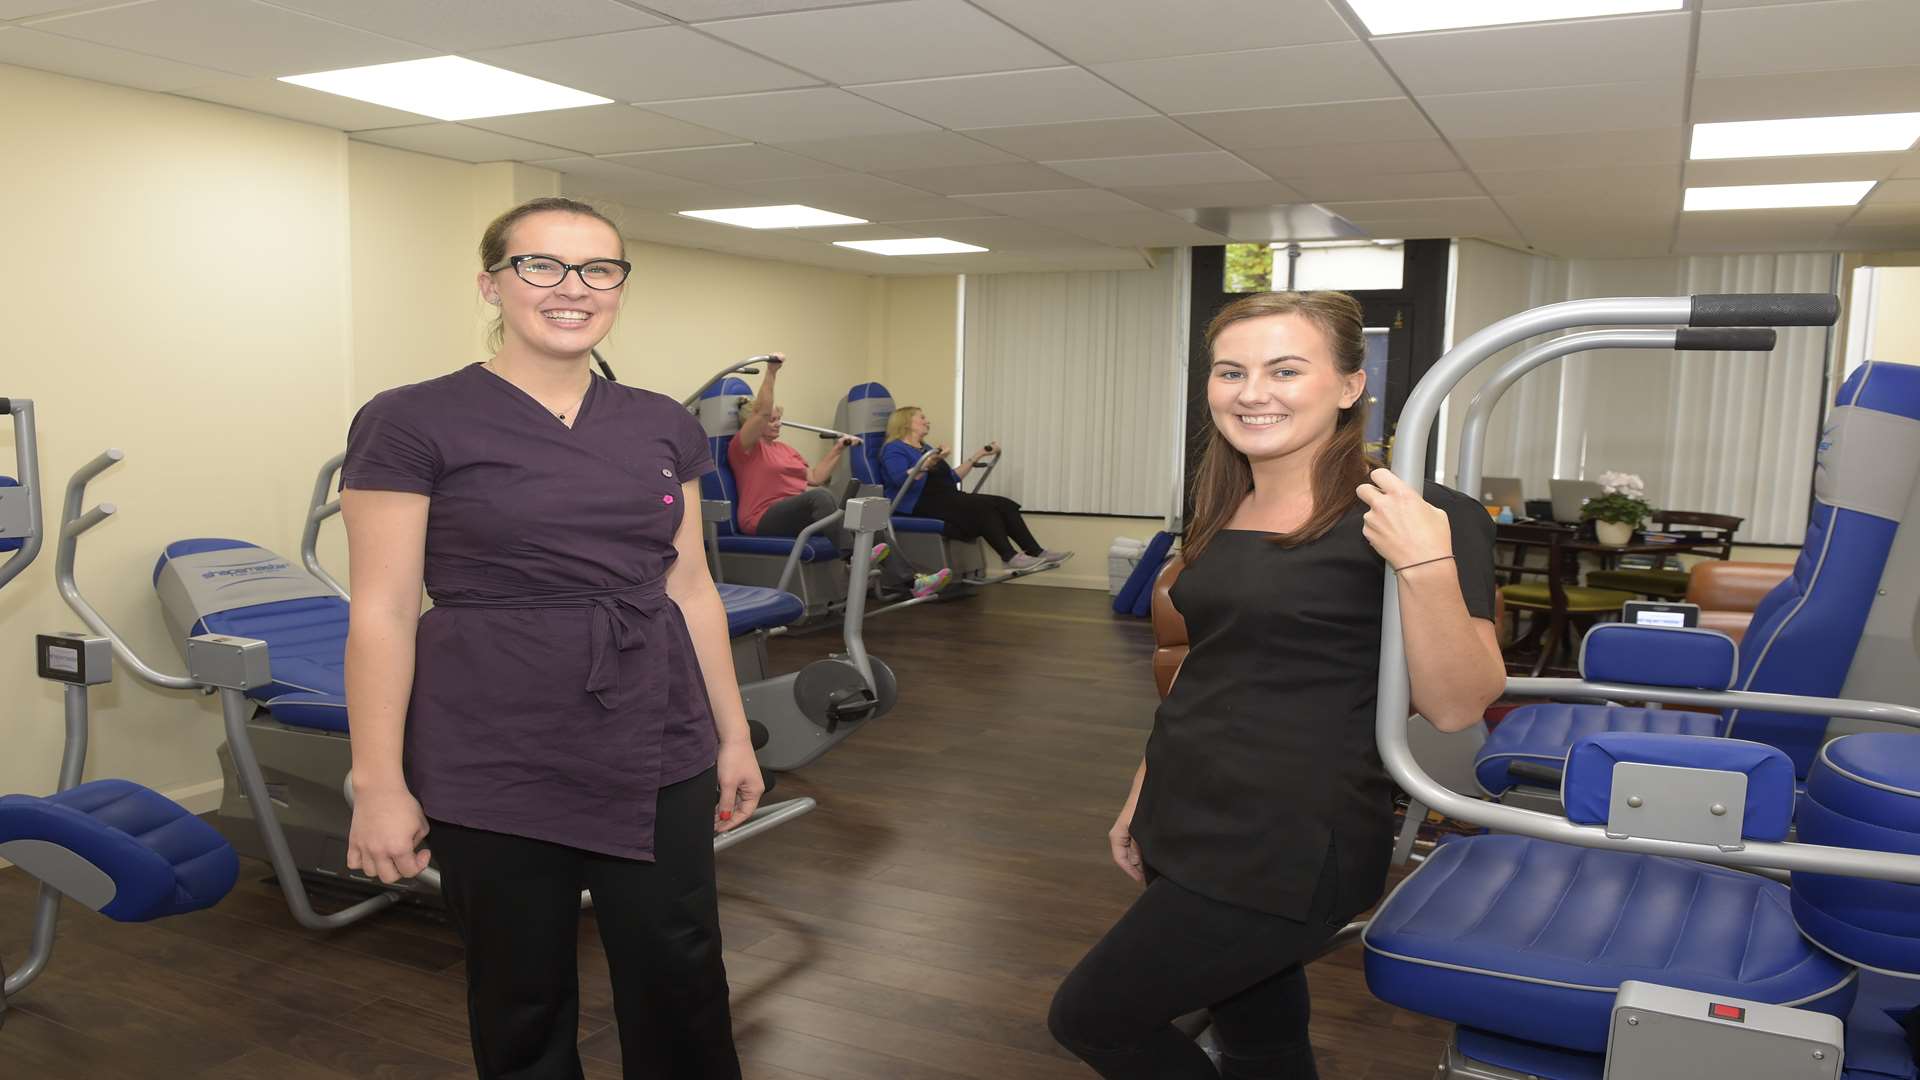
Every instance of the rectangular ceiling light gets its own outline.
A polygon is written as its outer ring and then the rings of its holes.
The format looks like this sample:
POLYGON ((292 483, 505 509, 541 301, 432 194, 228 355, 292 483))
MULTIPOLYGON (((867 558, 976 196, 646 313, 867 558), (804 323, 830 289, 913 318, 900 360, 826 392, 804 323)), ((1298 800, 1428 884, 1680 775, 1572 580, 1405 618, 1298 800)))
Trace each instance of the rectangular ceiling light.
POLYGON ((978 252, 985 252, 987 248, 936 237, 861 241, 838 241, 833 243, 837 246, 888 256, 930 255, 978 252))
POLYGON ((1920 136, 1920 112, 1878 114, 1695 124, 1690 156, 1694 160, 1906 151, 1920 136))
POLYGON ((1445 0, 1348 0, 1352 9, 1374 36, 1425 31, 1566 20, 1599 16, 1682 10, 1685 0, 1445 0))
POLYGON ((607 104, 612 100, 460 57, 444 56, 425 59, 283 77, 279 80, 333 94, 448 121, 454 121, 607 104))
POLYGON ((1856 205, 1877 182, 1872 180, 1834 182, 1702 187, 1686 189, 1683 210, 1702 211, 1847 206, 1856 205))
POLYGON ((839 225, 866 224, 867 220, 795 204, 783 205, 680 211, 679 215, 747 228, 762 229, 800 228, 839 225))

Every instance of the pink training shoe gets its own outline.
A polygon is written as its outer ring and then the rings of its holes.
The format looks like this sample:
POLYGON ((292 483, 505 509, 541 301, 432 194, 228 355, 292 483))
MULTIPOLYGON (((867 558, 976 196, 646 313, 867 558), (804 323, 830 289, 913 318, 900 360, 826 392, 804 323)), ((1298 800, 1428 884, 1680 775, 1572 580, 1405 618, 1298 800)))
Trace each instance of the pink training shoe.
POLYGON ((915 577, 912 593, 914 598, 919 599, 931 596, 943 589, 951 580, 951 570, 944 567, 935 572, 915 577))
POLYGON ((875 544, 872 550, 870 564, 870 568, 879 566, 890 554, 890 546, 885 542, 875 544))

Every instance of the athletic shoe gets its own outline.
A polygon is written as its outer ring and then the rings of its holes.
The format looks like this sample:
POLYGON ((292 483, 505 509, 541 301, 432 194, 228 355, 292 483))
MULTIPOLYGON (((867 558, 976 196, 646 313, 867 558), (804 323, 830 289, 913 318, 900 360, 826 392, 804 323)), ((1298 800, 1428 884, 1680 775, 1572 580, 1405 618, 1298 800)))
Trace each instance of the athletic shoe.
POLYGON ((1057 565, 1062 564, 1074 557, 1074 551, 1058 551, 1046 548, 1038 557, 1043 561, 1057 565))
POLYGON ((872 550, 870 568, 879 566, 890 554, 890 546, 883 542, 876 544, 872 550))
POLYGON ((951 581, 951 570, 944 567, 936 572, 915 576, 912 594, 916 599, 930 597, 942 589, 951 581))
POLYGON ((1045 560, 1040 557, 1021 553, 1004 562, 1008 570, 1019 571, 1037 568, 1045 565, 1045 560))

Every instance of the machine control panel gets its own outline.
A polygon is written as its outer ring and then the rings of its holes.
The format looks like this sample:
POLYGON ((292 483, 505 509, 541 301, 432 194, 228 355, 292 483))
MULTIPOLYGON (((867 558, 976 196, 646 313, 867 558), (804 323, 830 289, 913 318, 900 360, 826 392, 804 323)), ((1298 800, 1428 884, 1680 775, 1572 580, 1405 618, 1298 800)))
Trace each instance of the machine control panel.
POLYGON ((40 678, 75 685, 98 685, 110 682, 113 677, 111 644, 103 637, 69 632, 36 635, 36 669, 40 678))

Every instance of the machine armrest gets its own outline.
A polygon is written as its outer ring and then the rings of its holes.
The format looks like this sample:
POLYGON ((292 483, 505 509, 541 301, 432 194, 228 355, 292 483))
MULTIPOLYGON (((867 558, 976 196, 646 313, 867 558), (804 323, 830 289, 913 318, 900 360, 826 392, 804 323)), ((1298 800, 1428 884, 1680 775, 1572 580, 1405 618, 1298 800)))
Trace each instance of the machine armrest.
POLYGON ((1587 681, 1708 690, 1726 690, 1732 685, 1738 665, 1738 649, 1726 634, 1695 628, 1673 628, 1611 623, 1593 627, 1582 641, 1579 667, 1587 681))
POLYGON ((1778 748, 1737 739, 1642 732, 1607 732, 1579 739, 1569 753, 1561 795, 1568 820, 1581 824, 1607 824, 1609 833, 1736 845, 1740 838, 1778 842, 1786 838, 1795 807, 1795 773, 1791 760, 1778 748), (1720 788, 1700 786, 1722 777, 1720 788), (1724 837, 1706 835, 1715 829, 1725 829, 1724 837), (1711 794, 1724 788, 1724 796, 1711 794))

